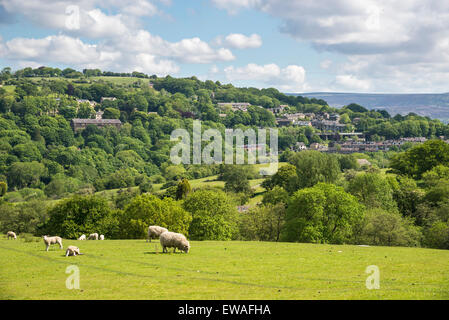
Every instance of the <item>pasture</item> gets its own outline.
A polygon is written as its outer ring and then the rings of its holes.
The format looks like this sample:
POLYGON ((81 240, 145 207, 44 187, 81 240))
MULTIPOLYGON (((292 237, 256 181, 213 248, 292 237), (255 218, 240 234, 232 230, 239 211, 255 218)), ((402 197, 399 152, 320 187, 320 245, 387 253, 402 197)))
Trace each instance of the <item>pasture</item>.
POLYGON ((65 257, 65 251, 53 245, 47 253, 42 238, 37 242, 25 242, 19 235, 17 240, 7 240, 3 235, 0 241, 0 299, 449 299, 449 251, 417 248, 387 247, 364 247, 348 245, 329 245, 285 243, 225 241, 191 241, 191 250, 188 254, 180 253, 163 254, 158 239, 148 243, 143 240, 117 240, 91 241, 63 240, 64 249, 69 245, 79 246, 84 256, 65 257), (377 265, 380 271, 380 289, 367 290, 365 283, 368 276, 364 271, 368 265, 377 265), (71 265, 78 265, 80 272, 80 289, 66 289, 66 268, 71 265))

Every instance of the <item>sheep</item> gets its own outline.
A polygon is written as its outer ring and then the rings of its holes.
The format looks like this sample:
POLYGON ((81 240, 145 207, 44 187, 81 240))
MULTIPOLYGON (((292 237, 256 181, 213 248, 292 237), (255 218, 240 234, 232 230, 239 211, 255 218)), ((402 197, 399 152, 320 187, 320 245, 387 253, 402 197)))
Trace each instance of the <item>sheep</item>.
POLYGON ((86 235, 82 234, 84 235, 82 235, 77 239, 80 240, 86 240, 86 235))
POLYGON ((59 244, 61 250, 63 249, 62 240, 62 238, 58 236, 49 237, 46 235, 44 235, 43 238, 44 242, 46 245, 46 251, 48 251, 51 244, 59 244))
POLYGON ((149 226, 148 231, 148 236, 147 241, 151 242, 152 237, 160 237, 161 234, 168 231, 167 229, 159 226, 149 226))
POLYGON ((99 240, 104 240, 104 235, 100 235, 99 238, 99 240))
POLYGON ((183 234, 171 232, 168 231, 163 233, 160 236, 160 242, 163 249, 163 252, 168 252, 167 248, 173 247, 174 248, 173 252, 175 252, 176 248, 185 252, 186 253, 188 253, 190 248, 190 244, 186 238, 183 234))
POLYGON ((15 241, 17 238, 16 234, 12 231, 8 231, 7 234, 8 241, 10 238, 13 238, 15 241))
POLYGON ((66 256, 71 256, 82 255, 82 253, 80 253, 80 251, 78 247, 74 246, 68 246, 66 251, 66 255, 64 256, 68 257, 66 256))
POLYGON ((90 234, 88 238, 88 240, 98 240, 98 233, 92 233, 94 234, 90 234))

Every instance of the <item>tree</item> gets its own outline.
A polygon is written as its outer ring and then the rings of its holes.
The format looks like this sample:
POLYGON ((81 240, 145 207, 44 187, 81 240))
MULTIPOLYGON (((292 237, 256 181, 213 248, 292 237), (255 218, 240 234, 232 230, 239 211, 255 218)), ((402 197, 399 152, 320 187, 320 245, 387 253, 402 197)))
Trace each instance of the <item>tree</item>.
POLYGON ((400 246, 418 246, 420 242, 422 235, 418 227, 413 225, 413 220, 403 217, 397 212, 384 210, 380 208, 375 208, 377 209, 368 210, 365 216, 360 236, 356 237, 356 242, 359 243, 373 245, 400 246))
POLYGON ((221 176, 225 182, 225 188, 224 186, 225 191, 230 191, 236 193, 240 193, 251 194, 252 192, 249 182, 248 177, 248 173, 245 168, 245 166, 233 165, 235 166, 230 166, 228 170, 221 176))
POLYGON ((218 190, 199 190, 192 193, 184 202, 183 208, 192 214, 192 221, 190 225, 189 232, 192 239, 197 240, 229 240, 235 238, 237 234, 237 227, 236 218, 237 212, 236 205, 229 196, 222 191, 218 190))
POLYGON ((282 202, 274 205, 272 204, 263 205, 242 213, 239 220, 239 230, 240 238, 244 240, 269 241, 279 241, 280 234, 285 222, 285 206, 282 202))
POLYGON ((148 226, 152 225, 156 225, 167 228, 171 231, 188 235, 189 226, 192 219, 191 214, 182 208, 178 202, 171 198, 160 199, 152 195, 143 194, 136 197, 125 207, 124 211, 119 217, 120 233, 123 238, 141 239, 146 237, 148 226))
POLYGON ((16 162, 11 165, 8 170, 7 174, 8 180, 8 184, 12 187, 22 188, 27 187, 40 186, 40 178, 46 175, 46 169, 44 165, 36 161, 30 162, 16 162))
POLYGON ((7 183, 3 181, 0 181, 0 197, 2 197, 6 194, 7 190, 7 183))
POLYGON ((410 149, 402 153, 397 154, 392 157, 390 165, 395 171, 401 174, 405 174, 418 179, 427 171, 431 170, 438 165, 449 166, 449 144, 448 144, 441 140, 429 140, 410 149))
POLYGON ((320 182, 332 183, 336 181, 340 174, 340 167, 337 158, 333 155, 322 153, 318 151, 308 150, 297 153, 289 159, 292 164, 295 165, 297 172, 297 177, 296 189, 310 187, 320 182))
POLYGON ((390 185, 385 178, 383 178, 380 174, 374 173, 364 173, 355 176, 349 183, 347 190, 353 195, 357 197, 359 201, 369 208, 383 208, 386 210, 397 210, 397 206, 393 199, 393 191, 390 185))
POLYGON ((177 187, 176 196, 176 200, 179 200, 187 198, 187 196, 191 191, 191 189, 189 181, 185 178, 184 178, 178 183, 177 187))
POLYGON ((356 198, 339 187, 332 184, 323 183, 319 183, 313 187, 296 191, 291 198, 286 214, 286 219, 284 231, 281 238, 286 241, 297 242, 334 243, 345 243, 351 240, 356 227, 360 222, 363 217, 363 206, 359 204, 356 198))
POLYGON ((119 119, 120 117, 120 110, 113 108, 105 108, 104 113, 102 116, 103 119, 119 119))
POLYGON ((294 192, 295 190, 298 177, 297 174, 296 167, 290 164, 286 164, 278 169, 278 171, 273 175, 265 179, 262 186, 268 190, 273 189, 276 185, 290 192, 294 192))

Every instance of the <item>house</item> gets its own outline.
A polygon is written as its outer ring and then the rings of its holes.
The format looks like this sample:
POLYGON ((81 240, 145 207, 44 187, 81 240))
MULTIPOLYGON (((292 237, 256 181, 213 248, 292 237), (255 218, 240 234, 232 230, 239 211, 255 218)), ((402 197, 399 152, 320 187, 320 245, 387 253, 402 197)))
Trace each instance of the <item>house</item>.
POLYGON ((88 103, 93 107, 95 107, 96 103, 97 104, 95 101, 91 101, 87 99, 77 99, 76 102, 77 100, 78 104, 84 103, 88 103))
POLYGON ((311 121, 296 121, 295 120, 294 125, 299 126, 312 126, 311 121))
POLYGON ((313 120, 312 122, 312 126, 322 131, 342 132, 345 130, 346 126, 345 124, 341 124, 336 121, 322 120, 313 120))
POLYGON ((293 151, 299 151, 306 150, 307 148, 304 142, 296 142, 296 144, 292 147, 293 151))
POLYGON ((328 150, 328 146, 327 145, 323 145, 318 143, 311 143, 310 145, 310 149, 320 151, 326 151, 328 150))
POLYGON ((227 114, 225 113, 221 113, 220 112, 219 117, 223 118, 227 117, 227 114))
POLYGON ((340 115, 338 114, 332 114, 330 115, 329 116, 329 120, 332 121, 337 121, 337 123, 340 119, 340 115))
POLYGON ((110 101, 114 101, 117 99, 114 97, 102 97, 101 100, 101 102, 108 100, 110 101))
POLYGON ((371 162, 366 159, 357 159, 357 162, 359 166, 371 166, 371 162))
POLYGON ((237 206, 238 213, 239 212, 245 212, 249 210, 249 205, 239 205, 241 206, 237 206))
POLYGON ((266 144, 245 144, 244 146, 244 150, 249 151, 262 151, 263 148, 266 147, 266 144))
POLYGON ((102 114, 103 116, 104 112, 100 110, 96 112, 96 117, 97 121, 98 119, 102 119, 102 114))
POLYGON ((293 124, 293 120, 289 119, 281 118, 276 118, 276 123, 280 126, 288 126, 293 124))
POLYGON ((307 113, 303 114, 306 115, 304 116, 310 119, 314 119, 316 115, 314 114, 316 113, 307 113))
POLYGON ((305 117, 306 116, 302 113, 296 113, 292 114, 285 114, 284 117, 288 118, 286 119, 291 119, 295 121, 299 119, 304 119, 305 117))
POLYGON ((227 106, 231 106, 231 109, 234 111, 240 110, 241 111, 246 112, 248 107, 250 106, 250 103, 246 103, 238 102, 237 103, 231 102, 226 102, 224 103, 217 103, 217 105, 219 108, 223 108, 227 106))
POLYGON ((89 125, 94 125, 100 128, 107 126, 114 126, 118 129, 120 129, 121 125, 121 121, 118 119, 72 119, 71 124, 72 130, 76 131, 84 129, 89 125))

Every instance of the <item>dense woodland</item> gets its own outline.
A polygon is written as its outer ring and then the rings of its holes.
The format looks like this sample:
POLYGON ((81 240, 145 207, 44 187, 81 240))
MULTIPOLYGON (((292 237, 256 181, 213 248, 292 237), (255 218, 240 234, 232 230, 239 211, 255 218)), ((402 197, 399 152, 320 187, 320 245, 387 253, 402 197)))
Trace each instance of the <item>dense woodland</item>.
POLYGON ((148 224, 157 224, 188 235, 192 240, 249 240, 415 246, 449 249, 449 145, 439 137, 449 137, 449 126, 439 121, 413 114, 392 116, 383 110, 369 110, 357 104, 351 104, 340 109, 330 108, 325 101, 284 94, 275 89, 237 88, 230 84, 187 78, 159 77, 137 73, 122 73, 42 67, 37 69, 27 68, 13 72, 5 67, 0 74, 0 230, 39 235, 50 234, 70 238, 78 237, 81 233, 100 232, 111 238, 143 238, 148 224), (215 128, 224 134, 225 128, 254 129, 276 127, 275 116, 266 109, 288 104, 290 113, 339 113, 340 121, 365 134, 367 139, 377 141, 407 137, 427 137, 430 141, 417 145, 408 144, 399 149, 377 153, 342 155, 309 151, 293 152, 289 149, 298 142, 310 143, 323 141, 314 127, 279 127, 280 161, 287 162, 275 175, 265 178, 262 184, 264 191, 261 203, 247 211, 239 212, 236 206, 246 204, 255 194, 248 181, 262 177, 253 167, 237 165, 175 165, 170 162, 171 132, 179 127, 191 131, 194 118, 202 121, 202 129, 215 128), (73 118, 94 118, 98 110, 103 111, 103 119, 121 119, 122 128, 89 126, 84 130, 75 133, 69 124, 73 118), (212 176, 226 183, 224 188, 192 188, 189 181, 212 176), (246 111, 219 110, 218 102, 249 102, 252 106, 246 111), (357 158, 369 159, 371 165, 359 166, 357 158), (94 108, 89 102, 79 102, 80 98, 96 102, 94 108), (111 191, 112 197, 103 196, 103 191, 111 191), (155 184, 163 184, 160 190, 153 190, 155 184), (103 96, 117 99, 102 100, 103 96))

